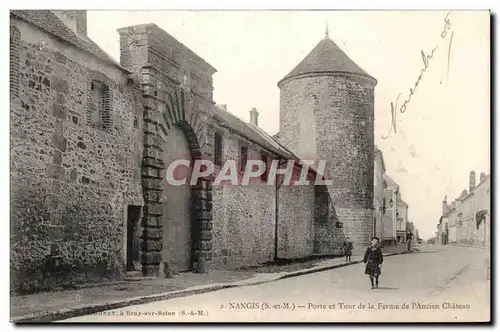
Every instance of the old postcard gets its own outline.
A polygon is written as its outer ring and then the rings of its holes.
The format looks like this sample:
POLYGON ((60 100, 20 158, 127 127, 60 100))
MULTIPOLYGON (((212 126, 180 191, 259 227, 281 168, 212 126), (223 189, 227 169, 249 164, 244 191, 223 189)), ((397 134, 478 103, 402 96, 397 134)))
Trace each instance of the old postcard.
POLYGON ((11 322, 490 322, 491 177, 490 170, 490 11, 142 11, 10 10, 10 174, 11 322))

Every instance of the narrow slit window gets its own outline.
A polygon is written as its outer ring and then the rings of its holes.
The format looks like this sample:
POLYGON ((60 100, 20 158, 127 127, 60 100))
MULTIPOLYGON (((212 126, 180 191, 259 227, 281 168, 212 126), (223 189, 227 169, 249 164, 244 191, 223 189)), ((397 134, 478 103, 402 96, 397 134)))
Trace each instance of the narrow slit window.
POLYGON ((243 145, 240 149, 240 170, 243 171, 245 170, 248 158, 248 148, 244 146, 243 145))
POLYGON ((217 165, 221 166, 222 164, 222 136, 220 133, 216 132, 214 136, 214 163, 217 165))

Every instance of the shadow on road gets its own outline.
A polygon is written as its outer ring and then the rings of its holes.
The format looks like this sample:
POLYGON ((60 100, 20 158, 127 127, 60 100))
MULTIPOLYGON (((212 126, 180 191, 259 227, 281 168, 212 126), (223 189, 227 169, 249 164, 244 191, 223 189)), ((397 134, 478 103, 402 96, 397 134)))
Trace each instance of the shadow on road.
POLYGON ((378 289, 391 290, 397 290, 400 288, 386 287, 378 287, 378 289))

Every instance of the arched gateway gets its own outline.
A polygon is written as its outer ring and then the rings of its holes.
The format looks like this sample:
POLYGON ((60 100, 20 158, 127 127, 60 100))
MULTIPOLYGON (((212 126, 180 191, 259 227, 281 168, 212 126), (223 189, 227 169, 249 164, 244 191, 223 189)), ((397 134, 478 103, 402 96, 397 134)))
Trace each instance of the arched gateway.
MULTIPOLYGON (((142 256, 143 274, 164 276, 172 272, 195 270, 202 273, 206 268, 206 264, 211 260, 212 199, 210 179, 201 179, 194 187, 188 183, 180 186, 173 185, 166 180, 166 171, 171 162, 178 159, 189 159, 192 165, 196 159, 205 158, 200 150, 199 139, 202 135, 204 122, 193 106, 193 99, 190 92, 180 88, 176 88, 166 95, 166 106, 163 111, 153 104, 146 102, 145 115, 145 146, 143 168, 144 197, 147 202, 144 211, 143 252, 142 256)), ((177 180, 189 176, 192 168, 178 167, 174 173, 177 180)))

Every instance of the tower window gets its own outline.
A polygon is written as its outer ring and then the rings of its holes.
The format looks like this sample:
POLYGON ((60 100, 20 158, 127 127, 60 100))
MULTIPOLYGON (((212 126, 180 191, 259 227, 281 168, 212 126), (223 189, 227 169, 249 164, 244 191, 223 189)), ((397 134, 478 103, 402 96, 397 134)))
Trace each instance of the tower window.
POLYGON ((217 165, 221 166, 222 164, 222 136, 220 133, 216 132, 215 131, 214 138, 214 163, 217 165))
POLYGON ((111 127, 111 99, 112 101, 111 94, 109 87, 104 83, 93 79, 90 83, 90 88, 88 101, 87 114, 87 124, 95 128, 102 129, 107 129, 111 127))
POLYGON ((248 148, 244 146, 241 146, 240 149, 240 170, 243 171, 245 170, 248 158, 248 148))

